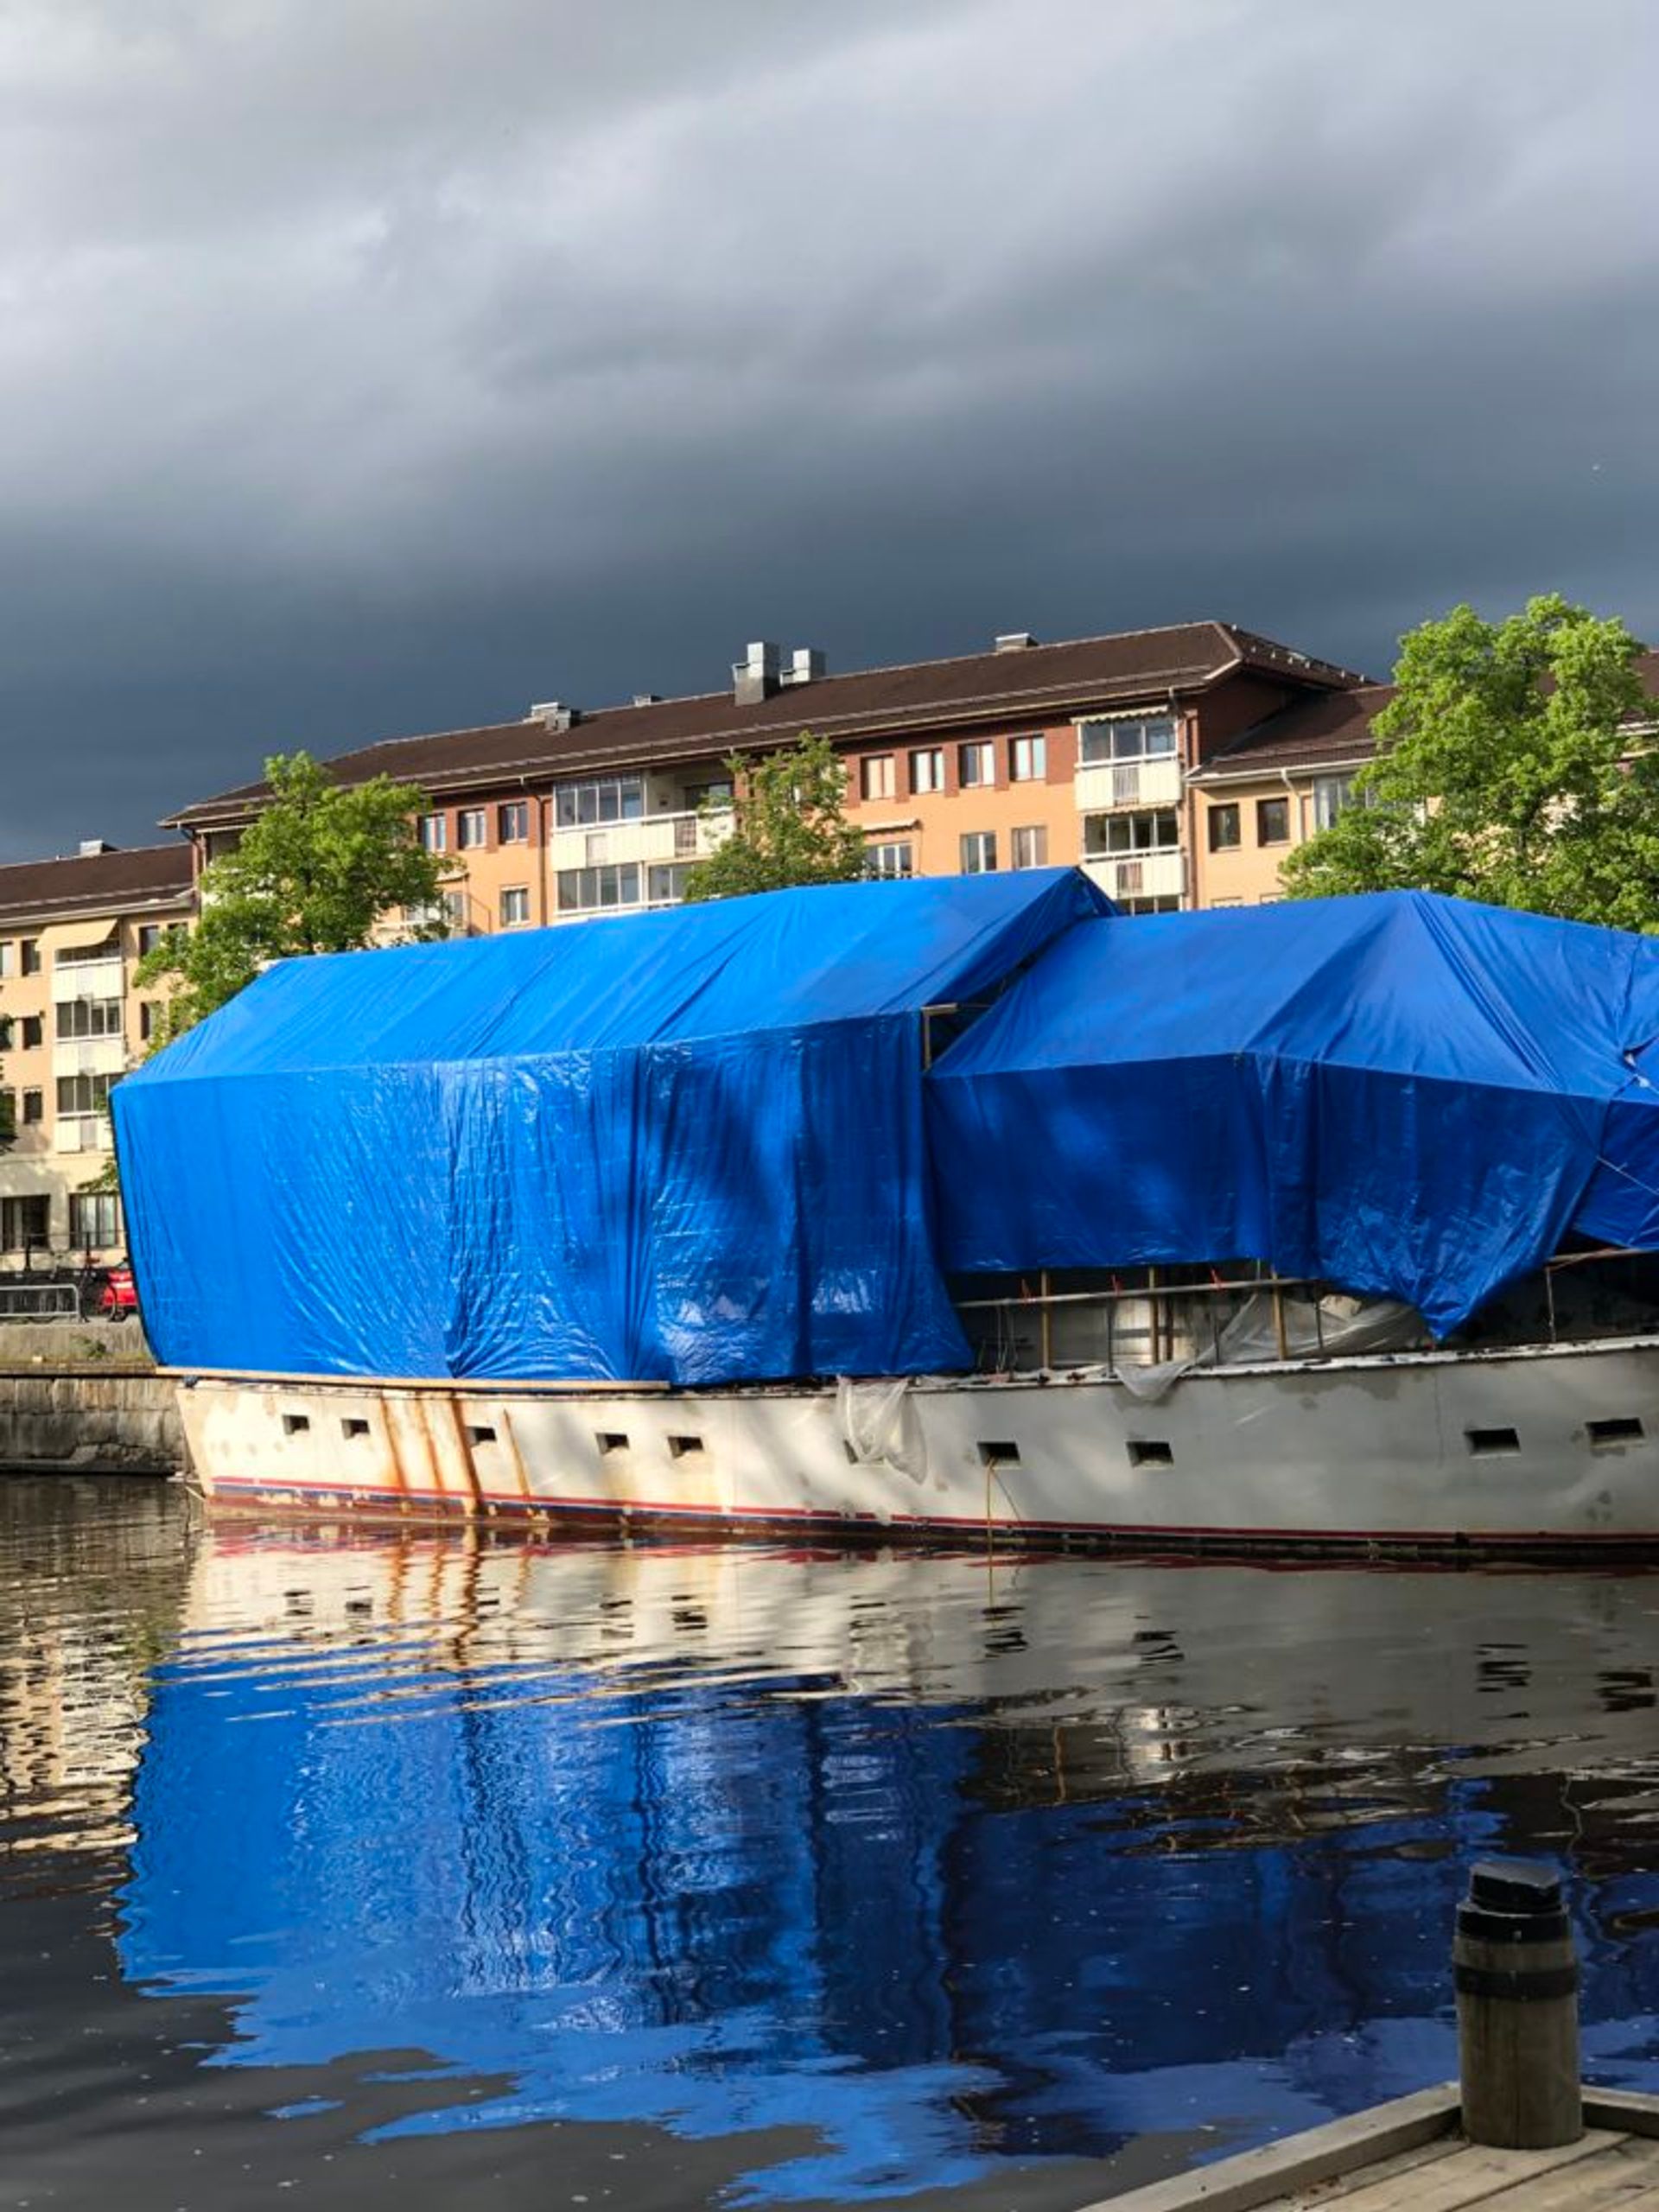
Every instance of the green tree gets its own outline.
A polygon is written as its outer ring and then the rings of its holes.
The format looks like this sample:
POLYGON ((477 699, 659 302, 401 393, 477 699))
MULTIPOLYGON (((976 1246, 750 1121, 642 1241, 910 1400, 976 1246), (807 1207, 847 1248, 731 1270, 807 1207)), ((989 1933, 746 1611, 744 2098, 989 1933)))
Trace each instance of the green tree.
MULTIPOLYGON (((137 964, 136 981, 173 987, 161 1004, 156 1042, 162 1044, 231 1000, 268 964, 283 957, 357 949, 369 944, 385 918, 397 909, 434 912, 448 872, 444 861, 423 849, 414 824, 427 804, 423 794, 384 776, 355 786, 337 785, 324 766, 301 752, 268 760, 264 767, 272 798, 250 823, 235 850, 211 862, 202 874, 200 917, 194 931, 175 931, 137 964)), ((418 925, 416 935, 441 935, 441 923, 418 925)))
POLYGON ((1623 624, 1548 595, 1496 625, 1462 605, 1402 639, 1393 700, 1376 718, 1377 756, 1356 779, 1358 799, 1288 859, 1281 873, 1287 890, 1300 897, 1412 887, 1624 928, 1659 929, 1659 752, 1633 728, 1651 712, 1636 663, 1643 647, 1623 624))
POLYGON ((710 827, 730 821, 730 832, 714 853, 690 870, 684 894, 688 900, 708 900, 805 884, 855 880, 866 873, 866 849, 861 832, 844 818, 846 770, 828 741, 804 731, 795 746, 753 762, 734 755, 726 764, 733 779, 733 799, 728 804, 705 802, 702 818, 710 827))

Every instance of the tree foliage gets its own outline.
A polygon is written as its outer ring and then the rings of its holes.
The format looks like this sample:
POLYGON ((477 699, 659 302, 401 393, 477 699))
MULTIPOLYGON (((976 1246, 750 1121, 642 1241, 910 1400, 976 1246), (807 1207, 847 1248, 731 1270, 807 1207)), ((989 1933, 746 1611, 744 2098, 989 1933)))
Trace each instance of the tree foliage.
MULTIPOLYGON (((139 963, 135 976, 139 984, 171 984, 159 1019, 159 1043, 179 1033, 234 997, 267 964, 283 957, 358 949, 369 944, 386 916, 398 908, 427 914, 435 912, 448 868, 419 842, 415 819, 427 805, 423 794, 384 776, 355 786, 338 785, 321 765, 300 752, 269 759, 264 767, 272 798, 248 825, 236 850, 213 861, 202 873, 200 917, 194 931, 175 930, 139 963)), ((417 935, 441 935, 441 923, 418 925, 417 935)))
POLYGON ((734 792, 729 807, 707 801, 702 810, 705 823, 731 823, 729 833, 715 851, 690 871, 684 894, 688 900, 708 900, 800 885, 856 880, 866 873, 866 848, 861 830, 845 820, 846 770, 828 740, 804 732, 796 745, 752 762, 735 755, 727 762, 734 792))
POLYGON ((1643 646, 1621 623, 1548 595, 1494 626, 1462 605, 1402 639, 1393 700, 1376 719, 1378 756, 1356 778, 1359 799, 1285 862, 1285 887, 1298 897, 1411 887, 1638 931, 1659 928, 1659 750, 1632 728, 1651 713, 1636 664, 1643 646))

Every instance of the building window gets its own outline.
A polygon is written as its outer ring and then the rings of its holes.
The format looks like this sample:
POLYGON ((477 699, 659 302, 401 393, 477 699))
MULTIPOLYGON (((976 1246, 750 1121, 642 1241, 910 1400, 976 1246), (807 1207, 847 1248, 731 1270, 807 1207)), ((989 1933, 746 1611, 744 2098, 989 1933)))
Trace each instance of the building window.
POLYGON ((121 1036, 124 1031, 122 1001, 118 999, 96 999, 86 998, 58 1002, 55 1010, 55 1036, 58 1042, 121 1036))
POLYGON ((684 809, 689 811, 698 811, 705 805, 725 808, 733 804, 734 787, 729 776, 685 785, 683 793, 684 809))
POLYGON ((683 901, 690 862, 652 864, 647 871, 647 902, 653 906, 674 905, 683 901))
POLYGON ((40 1088, 23 1089, 22 1095, 22 1120, 24 1125, 42 1123, 44 1118, 43 1093, 40 1088))
POLYGON ((561 912, 591 912, 638 906, 640 902, 640 874, 638 863, 613 864, 559 871, 557 880, 558 902, 561 912))
POLYGON ((644 779, 636 775, 592 779, 559 785, 556 790, 556 820, 560 828, 577 828, 643 818, 645 804, 644 779))
POLYGON ((958 747, 958 777, 961 788, 992 788, 995 782, 995 759, 994 744, 990 740, 962 743, 958 747))
POLYGON ((499 916, 502 926, 512 926, 528 923, 530 917, 529 889, 524 887, 505 887, 500 893, 499 916))
POLYGON ((21 972, 24 976, 41 973, 42 963, 39 941, 35 938, 24 938, 20 941, 21 972))
POLYGON ((0 1052, 11 1050, 14 1039, 14 1019, 9 1015, 0 1015, 0 1052))
POLYGON ((24 1050, 40 1047, 43 1042, 43 1017, 37 1014, 22 1016, 21 1023, 21 1046, 24 1050))
POLYGON ((1047 859, 1046 827, 1042 825, 1017 829, 1013 830, 1011 866, 1016 870, 1046 866, 1047 859))
POLYGON ((53 963, 55 969, 94 964, 118 958, 119 946, 112 924, 110 936, 102 941, 86 945, 67 947, 54 951, 53 963))
POLYGON ((106 1104, 111 1086, 117 1078, 110 1073, 67 1075, 58 1077, 56 1088, 57 1110, 60 1116, 92 1114, 101 1111, 106 1104))
POLYGON ((501 804, 498 808, 498 842, 503 844, 528 842, 529 830, 529 808, 526 800, 501 804))
POLYGON ((1128 915, 1162 914, 1180 911, 1180 899, 1177 895, 1120 897, 1116 902, 1120 912, 1128 915))
POLYGON ((912 793, 917 795, 941 791, 944 786, 944 754, 942 748, 922 748, 912 751, 909 756, 910 784, 912 793))
POLYGON ((138 1009, 138 1027, 140 1041, 147 1044, 152 1041, 157 1032, 161 1010, 159 1002, 145 1001, 140 1002, 138 1009))
POLYGON ((73 1249, 86 1251, 118 1249, 123 1243, 120 1200, 114 1192, 74 1192, 69 1197, 69 1241, 73 1249))
POLYGON ((1086 721, 1079 727, 1079 760, 1084 766, 1173 756, 1177 749, 1178 733, 1176 717, 1167 715, 1150 716, 1117 717, 1086 721))
POLYGON ((1041 734, 1013 738, 1009 742, 1010 772, 1011 781, 1044 780, 1046 777, 1046 737, 1041 734))
POLYGON ((1208 849, 1213 853, 1234 849, 1240 846, 1242 838, 1240 804, 1235 802, 1210 805, 1207 813, 1208 849))
POLYGON ((913 847, 907 842, 874 843, 866 848, 866 873, 872 877, 908 877, 913 874, 913 847))
POLYGON ((0 941, 0 981, 11 976, 14 972, 15 957, 15 948, 11 940, 0 941))
POLYGON ((1289 800, 1287 795, 1258 800, 1256 804, 1256 829, 1258 843, 1264 846, 1287 842, 1289 839, 1289 800))
POLYGON ((1179 813, 1175 809, 1090 815, 1084 822, 1085 858, 1096 859, 1136 854, 1179 851, 1179 813))
POLYGON ((1330 828, 1345 807, 1354 803, 1354 776, 1349 773, 1319 777, 1313 781, 1313 824, 1316 831, 1330 828))
POLYGON ((487 842, 487 818, 486 809, 462 809, 457 814, 457 844, 459 850, 483 849, 487 842))
POLYGON ((997 865, 996 840, 995 832, 966 833, 960 838, 960 872, 965 874, 995 871, 997 865))
POLYGON ((860 794, 864 801, 891 799, 895 796, 894 760, 892 755, 866 756, 860 763, 860 794))
POLYGON ((137 946, 138 956, 142 957, 156 950, 165 938, 175 931, 178 925, 168 925, 157 923, 145 923, 138 925, 137 931, 137 946))
POLYGON ((1211 910, 1217 911, 1241 908, 1243 903, 1242 898, 1236 896, 1215 899, 1210 902, 1211 910))
POLYGON ((42 1193, 20 1197, 9 1197, 0 1201, 0 1246, 10 1251, 27 1250, 46 1246, 49 1241, 49 1198, 42 1193))
POLYGON ((0 1088, 0 1141, 9 1142, 15 1138, 17 1128, 16 1113, 17 1103, 16 1090, 9 1087, 0 1088))
POLYGON ((429 813, 421 817, 419 828, 420 843, 429 853, 441 853, 447 850, 448 840, 447 817, 442 813, 429 813))

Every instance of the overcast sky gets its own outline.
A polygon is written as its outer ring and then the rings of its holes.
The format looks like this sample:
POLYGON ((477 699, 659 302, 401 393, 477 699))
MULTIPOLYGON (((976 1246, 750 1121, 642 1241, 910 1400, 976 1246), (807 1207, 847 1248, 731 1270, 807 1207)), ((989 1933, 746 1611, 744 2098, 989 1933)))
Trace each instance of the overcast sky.
POLYGON ((594 708, 639 690, 714 690, 751 636, 823 645, 834 670, 978 649, 1000 628, 1057 638, 1217 614, 1383 675, 1399 629, 1465 596, 1493 613, 1558 588, 1659 637, 1659 5, 1630 0, 0 0, 0 856, 154 839, 159 814, 257 772, 264 753, 509 718, 553 695, 594 708))

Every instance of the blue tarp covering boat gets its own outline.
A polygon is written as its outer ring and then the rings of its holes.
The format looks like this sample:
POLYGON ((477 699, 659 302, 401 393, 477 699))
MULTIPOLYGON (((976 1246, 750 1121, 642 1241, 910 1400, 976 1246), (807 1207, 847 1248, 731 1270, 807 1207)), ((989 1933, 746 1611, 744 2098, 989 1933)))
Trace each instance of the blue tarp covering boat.
POLYGON ((1057 936, 1106 903, 1075 871, 827 887, 502 937, 283 963, 119 1086, 113 1104, 130 1245, 149 1333, 164 1364, 272 1374, 718 1382, 834 1373, 905 1373, 966 1365, 969 1355, 936 1259, 924 1135, 922 1009, 989 995, 1057 936))
POLYGON ((963 1274, 1249 1259, 1270 1261, 1281 1273, 1409 1301, 1444 1336, 1506 1283, 1536 1268, 1572 1235, 1643 1249, 1659 1243, 1659 941, 1419 893, 1405 893, 1255 909, 1098 921, 1070 931, 935 1065, 929 1077, 929 1128, 946 1263, 963 1274))

